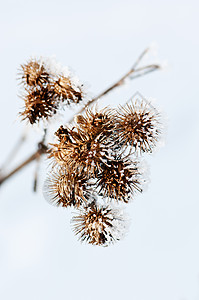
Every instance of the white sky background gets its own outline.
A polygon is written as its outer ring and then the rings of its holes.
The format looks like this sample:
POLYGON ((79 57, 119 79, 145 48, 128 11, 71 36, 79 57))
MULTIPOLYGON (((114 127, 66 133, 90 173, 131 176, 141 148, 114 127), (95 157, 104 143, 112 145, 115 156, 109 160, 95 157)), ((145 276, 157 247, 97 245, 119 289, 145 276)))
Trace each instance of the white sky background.
MULTIPOLYGON (((19 91, 16 80, 17 68, 32 55, 55 55, 62 64, 70 66, 89 87, 89 91, 95 95, 116 80, 127 71, 144 48, 155 40, 159 46, 159 57, 161 61, 168 60, 169 68, 165 71, 159 71, 131 82, 125 87, 119 89, 102 100, 102 105, 123 103, 137 91, 146 96, 156 98, 158 105, 162 107, 168 118, 166 146, 154 155, 146 157, 150 167, 150 176, 151 182, 147 191, 135 199, 127 208, 132 220, 129 232, 125 239, 117 244, 108 248, 103 248, 81 245, 73 234, 70 227, 70 210, 58 209, 49 205, 40 193, 33 194, 32 189, 35 166, 31 165, 2 185, 0 192, 0 299, 5 300, 55 300, 127 299, 140 300, 199 300, 199 208, 198 185, 199 109, 198 60, 199 46, 198 35, 199 21, 198 16, 199 6, 197 1, 77 1, 29 1, 5 1, 1 3, 0 19, 1 41, 0 51, 1 79, 1 100, 0 119, 1 135, 0 162, 3 163, 11 149, 20 136, 24 126, 16 116, 23 105, 22 100, 17 97, 19 91)), ((30 138, 18 157, 17 163, 34 151, 34 139, 30 138)))

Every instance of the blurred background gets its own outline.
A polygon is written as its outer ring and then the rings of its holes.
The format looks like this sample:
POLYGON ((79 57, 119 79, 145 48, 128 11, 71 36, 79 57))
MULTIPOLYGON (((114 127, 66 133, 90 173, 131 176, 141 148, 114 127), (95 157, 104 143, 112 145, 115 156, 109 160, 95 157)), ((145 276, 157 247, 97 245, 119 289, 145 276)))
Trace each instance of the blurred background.
MULTIPOLYGON (((138 197, 126 208, 131 218, 131 226, 125 239, 111 247, 105 248, 81 245, 70 229, 70 210, 65 210, 49 205, 42 195, 42 184, 45 177, 45 166, 40 169, 40 185, 38 194, 33 194, 33 180, 36 164, 32 164, 3 184, 0 189, 0 299, 5 300, 17 299, 24 300, 61 300, 122 299, 145 300, 199 300, 199 209, 198 184, 199 111, 198 58, 199 48, 198 31, 199 25, 198 12, 199 8, 198 1, 119 0, 83 1, 53 0, 43 1, 8 0, 1 3, 0 19, 1 41, 0 54, 1 75, 1 94, 0 125, 1 134, 0 165, 3 164, 24 130, 25 122, 20 122, 18 115, 23 106, 23 101, 19 97, 19 83, 16 79, 18 67, 32 56, 48 56, 55 55, 58 61, 74 70, 76 74, 86 85, 91 95, 96 95, 118 79, 129 69, 142 51, 154 41, 158 44, 158 57, 149 52, 148 59, 152 62, 168 60, 168 66, 165 70, 156 72, 132 81, 103 98, 99 105, 115 105, 125 103, 137 90, 146 97, 156 98, 158 106, 162 108, 167 118, 167 133, 165 146, 152 156, 146 156, 150 169, 151 182, 147 191, 138 197)), ((35 134, 28 136, 27 141, 16 159, 15 164, 19 163, 35 150, 35 134)), ((66 120, 70 118, 72 111, 65 111, 66 120)))

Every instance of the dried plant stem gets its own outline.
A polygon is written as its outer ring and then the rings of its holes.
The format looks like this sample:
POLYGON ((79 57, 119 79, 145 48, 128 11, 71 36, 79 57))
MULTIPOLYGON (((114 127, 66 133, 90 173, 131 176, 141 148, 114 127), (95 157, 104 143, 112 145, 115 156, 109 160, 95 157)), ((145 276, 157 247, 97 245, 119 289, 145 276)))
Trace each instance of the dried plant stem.
POLYGON ((39 170, 40 160, 41 156, 39 155, 36 159, 36 165, 34 177, 33 190, 35 193, 37 191, 38 181, 38 175, 39 171, 37 170, 39 170))
MULTIPOLYGON (((107 94, 111 91, 120 86, 124 84, 126 79, 129 77, 131 80, 145 75, 154 71, 161 68, 159 67, 161 66, 153 64, 155 65, 150 65, 146 66, 136 69, 132 69, 129 71, 121 78, 114 84, 98 95, 87 102, 85 106, 80 109, 77 113, 78 114, 82 114, 86 109, 88 107, 96 101, 101 98, 107 94), (129 75, 133 74, 132 75, 132 76, 129 75)), ((74 116, 68 121, 69 124, 73 122, 74 116)))
POLYGON ((40 143, 39 146, 38 150, 34 153, 27 159, 23 162, 17 167, 9 173, 7 175, 0 177, 0 185, 13 175, 19 171, 27 165, 36 159, 37 159, 43 154, 47 152, 47 148, 44 144, 40 143))
POLYGON ((154 71, 161 68, 160 65, 157 65, 153 64, 155 65, 150 65, 142 67, 139 68, 134 71, 136 72, 133 72, 131 76, 128 77, 131 79, 131 80, 145 75, 154 71))
POLYGON ((81 114, 85 109, 85 108, 92 104, 93 103, 100 98, 104 96, 117 87, 118 87, 124 84, 125 83, 125 79, 129 77, 131 79, 133 79, 144 75, 150 72, 152 72, 159 68, 161 68, 157 65, 150 65, 134 70, 136 69, 132 69, 127 73, 119 80, 114 84, 106 90, 97 96, 87 103, 87 105, 81 110, 81 114), (132 76, 129 75, 133 74, 132 75, 132 76))
POLYGON ((5 160, 3 165, 1 166, 0 170, 4 170, 8 165, 9 164, 11 163, 16 156, 20 149, 26 139, 26 134, 24 133, 17 142, 13 149, 12 150, 9 154, 9 155, 6 160, 5 160))
MULTIPOLYGON (((115 83, 98 95, 86 103, 77 113, 78 114, 82 114, 86 109, 88 107, 96 101, 101 98, 107 94, 111 91, 120 86, 124 84, 126 79, 128 78, 132 79, 131 80, 145 75, 154 71, 158 69, 160 69, 160 65, 156 64, 153 64, 141 67, 136 69, 137 66, 143 58, 146 55, 150 48, 146 48, 141 54, 136 61, 131 69, 115 83)), ((73 122, 74 116, 68 121, 69 124, 73 122)))

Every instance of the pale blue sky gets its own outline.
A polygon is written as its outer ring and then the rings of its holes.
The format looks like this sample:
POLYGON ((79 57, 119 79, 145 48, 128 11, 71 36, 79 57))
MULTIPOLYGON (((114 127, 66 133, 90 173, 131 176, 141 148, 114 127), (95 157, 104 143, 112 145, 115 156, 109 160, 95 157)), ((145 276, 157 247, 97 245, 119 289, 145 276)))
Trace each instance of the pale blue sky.
MULTIPOLYGON (((1 135, 0 162, 4 162, 13 145, 18 139, 25 125, 16 117, 23 103, 17 96, 19 92, 16 77, 18 66, 33 55, 56 55, 58 61, 71 67, 88 86, 91 93, 96 94, 116 80, 128 70, 142 50, 154 41, 159 45, 159 61, 168 60, 169 66, 166 71, 157 72, 131 82, 127 86, 109 94, 100 104, 105 105, 122 104, 137 91, 147 97, 156 98, 159 105, 164 111, 168 119, 166 146, 153 156, 146 157, 150 167, 151 182, 147 191, 138 197, 127 208, 132 220, 129 232, 125 239, 116 245, 106 249, 80 245, 70 228, 70 212, 50 206, 43 197, 41 192, 35 195, 32 191, 34 164, 2 185, 0 192, 0 299, 5 300, 56 300, 126 299, 141 300, 199 300, 199 218, 198 175, 199 161, 198 157, 199 137, 199 113, 198 56, 199 50, 198 31, 199 25, 198 14, 199 8, 198 1, 76 1, 7 1, 1 3, 0 19, 1 37, 0 59, 1 71, 1 104, 0 117, 1 135)), ((17 163, 34 150, 33 141, 31 137, 19 156, 17 163)))

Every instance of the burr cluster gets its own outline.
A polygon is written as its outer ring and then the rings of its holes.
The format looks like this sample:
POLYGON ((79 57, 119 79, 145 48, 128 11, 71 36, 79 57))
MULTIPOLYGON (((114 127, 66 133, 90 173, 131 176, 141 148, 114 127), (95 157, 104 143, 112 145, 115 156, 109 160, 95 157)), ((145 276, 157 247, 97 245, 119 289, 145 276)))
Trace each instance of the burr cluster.
POLYGON ((23 119, 28 119, 31 124, 33 124, 43 119, 48 119, 54 115, 61 107, 61 105, 69 105, 73 103, 77 104, 83 99, 84 95, 82 89, 82 85, 72 77, 68 69, 62 67, 52 59, 39 58, 41 59, 32 59, 25 64, 21 65, 20 73, 19 73, 21 82, 23 85, 24 89, 22 97, 24 101, 25 105, 23 112, 20 113, 23 119))
POLYGON ((56 205, 66 207, 72 207, 77 210, 76 214, 72 219, 73 230, 78 236, 80 240, 92 244, 105 246, 118 240, 124 235, 126 220, 123 214, 118 214, 119 209, 115 209, 114 205, 130 202, 135 196, 137 192, 142 192, 146 180, 141 165, 140 157, 143 152, 152 152, 160 136, 160 115, 151 105, 144 100, 139 103, 134 101, 127 105, 116 109, 106 108, 100 111, 92 109, 88 109, 84 115, 76 115, 74 126, 62 126, 56 131, 57 143, 51 145, 49 153, 49 157, 52 161, 52 169, 49 173, 45 185, 45 194, 48 201, 56 205))
MULTIPOLYGON (((136 193, 141 193, 146 180, 144 176, 141 159, 143 153, 151 153, 159 141, 161 134, 161 115, 148 100, 135 97, 127 104, 114 109, 107 107, 101 110, 87 108, 84 113, 75 116, 73 126, 61 125, 55 133, 57 141, 49 145, 48 158, 51 163, 51 169, 47 176, 44 186, 44 194, 46 199, 54 205, 65 208, 70 207, 75 209, 75 215, 71 221, 74 233, 78 236, 80 240, 94 245, 107 246, 121 239, 127 228, 127 219, 121 209, 122 204, 127 204, 135 197, 136 193)), ((48 119, 60 109, 61 104, 66 105, 73 103, 78 104, 83 98, 84 94, 81 87, 71 75, 56 65, 52 66, 48 59, 32 60, 21 66, 21 77, 25 92, 23 97, 25 104, 24 110, 21 114, 24 119, 28 119, 31 124, 48 119)))

